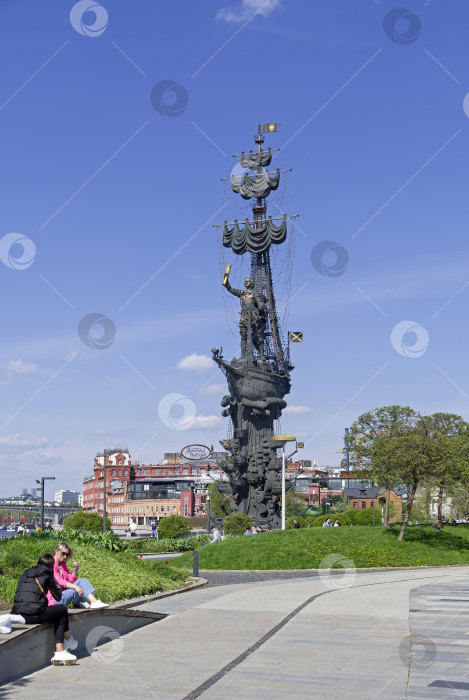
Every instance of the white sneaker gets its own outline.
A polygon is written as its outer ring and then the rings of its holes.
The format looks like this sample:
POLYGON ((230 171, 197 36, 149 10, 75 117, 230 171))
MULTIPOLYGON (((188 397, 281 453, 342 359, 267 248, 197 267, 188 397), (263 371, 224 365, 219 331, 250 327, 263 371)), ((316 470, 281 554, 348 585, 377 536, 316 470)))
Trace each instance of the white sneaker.
POLYGON ((79 608, 84 609, 88 609, 92 606, 91 605, 89 602, 85 601, 84 602, 80 602, 78 605, 79 608))
POLYGON ((64 665, 72 665, 76 663, 77 659, 75 655, 69 653, 69 652, 65 650, 61 652, 56 651, 54 655, 51 660, 52 664, 57 666, 64 665))
POLYGON ((72 651, 76 649, 78 645, 78 641, 75 639, 71 633, 69 633, 69 639, 64 639, 63 645, 65 650, 67 651, 72 650, 72 651))
POLYGON ((90 608, 93 609, 100 609, 109 607, 109 604, 107 604, 101 601, 102 600, 98 600, 96 601, 91 603, 90 608))

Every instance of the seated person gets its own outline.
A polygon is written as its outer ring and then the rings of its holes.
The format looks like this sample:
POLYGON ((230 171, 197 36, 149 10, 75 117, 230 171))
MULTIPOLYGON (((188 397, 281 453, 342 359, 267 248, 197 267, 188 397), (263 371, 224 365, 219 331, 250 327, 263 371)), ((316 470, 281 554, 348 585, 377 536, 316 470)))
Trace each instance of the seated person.
POLYGON ((76 649, 78 643, 69 632, 69 617, 67 608, 59 603, 61 596, 61 591, 53 576, 54 559, 51 554, 44 554, 38 561, 37 565, 28 569, 20 576, 15 594, 13 607, 11 613, 22 615, 27 625, 48 622, 52 622, 54 629, 54 635, 56 651, 50 662, 55 665, 72 665, 77 661, 76 656, 68 651, 76 649), (48 606, 46 595, 50 595, 58 603, 52 607, 48 606))
POLYGON ((49 592, 47 596, 49 606, 60 604, 66 606, 73 604, 78 607, 96 609, 105 608, 109 606, 93 596, 95 589, 86 578, 78 578, 78 571, 79 565, 76 560, 73 564, 73 574, 69 571, 66 565, 66 561, 72 553, 72 551, 66 542, 59 542, 56 546, 53 552, 53 574, 55 579, 61 590, 61 597, 58 602, 49 592))

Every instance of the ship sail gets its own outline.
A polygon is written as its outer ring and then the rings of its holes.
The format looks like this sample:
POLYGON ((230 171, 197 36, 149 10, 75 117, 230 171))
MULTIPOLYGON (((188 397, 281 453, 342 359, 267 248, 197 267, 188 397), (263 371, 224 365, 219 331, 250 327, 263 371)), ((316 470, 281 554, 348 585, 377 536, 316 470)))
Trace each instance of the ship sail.
POLYGON ((259 153, 255 153, 255 154, 251 151, 247 154, 242 151, 241 156, 240 164, 242 168, 253 169, 257 167, 262 167, 270 165, 272 158, 271 150, 269 147, 268 151, 262 151, 259 153))
POLYGON ((234 193, 238 193, 246 200, 253 198, 264 198, 268 196, 272 190, 277 190, 280 180, 280 173, 278 170, 275 174, 271 175, 265 172, 257 175, 244 175, 242 179, 231 176, 231 187, 234 193))
POLYGON ((255 225, 252 229, 248 221, 243 225, 235 223, 231 229, 225 223, 223 234, 223 246, 227 248, 231 248, 235 254, 241 255, 247 252, 256 253, 262 253, 268 250, 272 244, 281 244, 286 240, 287 230, 286 215, 281 223, 278 227, 273 223, 271 218, 262 221, 262 225, 255 225))

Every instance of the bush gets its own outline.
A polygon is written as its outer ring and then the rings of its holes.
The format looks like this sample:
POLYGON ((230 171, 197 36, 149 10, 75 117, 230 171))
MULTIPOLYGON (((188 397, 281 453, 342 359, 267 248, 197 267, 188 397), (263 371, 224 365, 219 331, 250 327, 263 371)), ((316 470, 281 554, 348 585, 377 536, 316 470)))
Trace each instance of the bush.
POLYGON ((238 535, 242 535, 247 529, 252 527, 252 521, 250 517, 246 514, 238 512, 239 513, 233 513, 226 517, 223 524, 224 533, 229 534, 238 535))
MULTIPOLYGON (((65 530, 83 530, 97 533, 103 531, 103 517, 97 513, 86 513, 82 511, 78 511, 71 515, 64 521, 63 528, 65 530)), ((112 524, 109 518, 107 518, 106 523, 107 529, 111 531, 112 524)))
POLYGON ((163 518, 158 524, 158 531, 159 537, 173 539, 182 537, 191 531, 191 527, 187 519, 178 515, 171 515, 163 518))
POLYGON ((301 528, 303 528, 307 526, 306 519, 298 516, 294 517, 296 518, 291 517, 287 519, 286 524, 286 529, 294 529, 294 520, 296 520, 301 528))
MULTIPOLYGON (((357 525, 373 525, 373 508, 367 508, 367 509, 356 511, 355 519, 354 523, 357 525)), ((381 513, 380 508, 375 508, 375 524, 381 524, 381 513)))

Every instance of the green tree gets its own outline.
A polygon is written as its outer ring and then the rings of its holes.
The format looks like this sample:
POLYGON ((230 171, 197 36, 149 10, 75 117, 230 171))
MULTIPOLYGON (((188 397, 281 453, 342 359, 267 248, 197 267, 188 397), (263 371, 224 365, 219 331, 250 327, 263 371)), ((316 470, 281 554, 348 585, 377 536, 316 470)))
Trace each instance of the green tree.
MULTIPOLYGON (((373 447, 377 438, 385 436, 391 438, 399 435, 413 426, 418 414, 408 406, 393 405, 377 408, 361 415, 352 424, 345 439, 345 445, 348 449, 351 468, 355 471, 364 471, 376 474, 376 470, 372 472, 373 460, 373 447)), ((378 484, 386 489, 386 496, 384 514, 384 525, 387 526, 389 518, 390 490, 399 484, 398 480, 392 473, 380 470, 378 484)))
MULTIPOLYGON (((86 513, 82 511, 77 511, 77 512, 69 516, 64 522, 63 526, 64 530, 78 529, 93 532, 102 532, 103 528, 103 517, 97 513, 86 513)), ((111 530, 112 524, 109 518, 106 518, 106 526, 107 530, 111 530)))
POLYGON ((223 524, 223 529, 226 534, 241 535, 248 529, 252 527, 252 523, 251 519, 248 515, 243 513, 237 512, 227 516, 223 524))
POLYGON ((192 529, 187 519, 174 513, 173 515, 167 516, 161 519, 158 524, 158 533, 161 538, 169 538, 173 539, 185 536, 192 529))
POLYGON ((430 486, 437 489, 438 497, 438 526, 442 528, 442 517, 443 495, 449 488, 469 480, 469 424, 456 414, 436 413, 429 417, 429 423, 432 437, 435 443, 432 474, 429 482, 430 486))
POLYGON ((308 506, 306 502, 303 494, 295 493, 293 485, 286 493, 285 499, 286 507, 286 517, 293 517, 301 514, 306 510, 308 506))
POLYGON ((411 422, 402 426, 391 435, 384 433, 374 440, 372 450, 372 462, 371 467, 373 476, 377 483, 390 479, 395 483, 404 484, 407 490, 407 497, 406 508, 401 529, 398 540, 403 540, 418 486, 435 476, 445 452, 445 444, 434 431, 434 422, 432 416, 421 416, 416 414, 411 422))
POLYGON ((224 518, 231 513, 231 499, 220 492, 217 488, 215 484, 209 484, 208 489, 210 497, 210 511, 211 517, 220 518, 224 518))
POLYGON ((453 506, 453 512, 456 517, 462 517, 466 518, 469 517, 469 491, 466 483, 457 483, 448 487, 447 491, 447 495, 451 498, 453 506))

